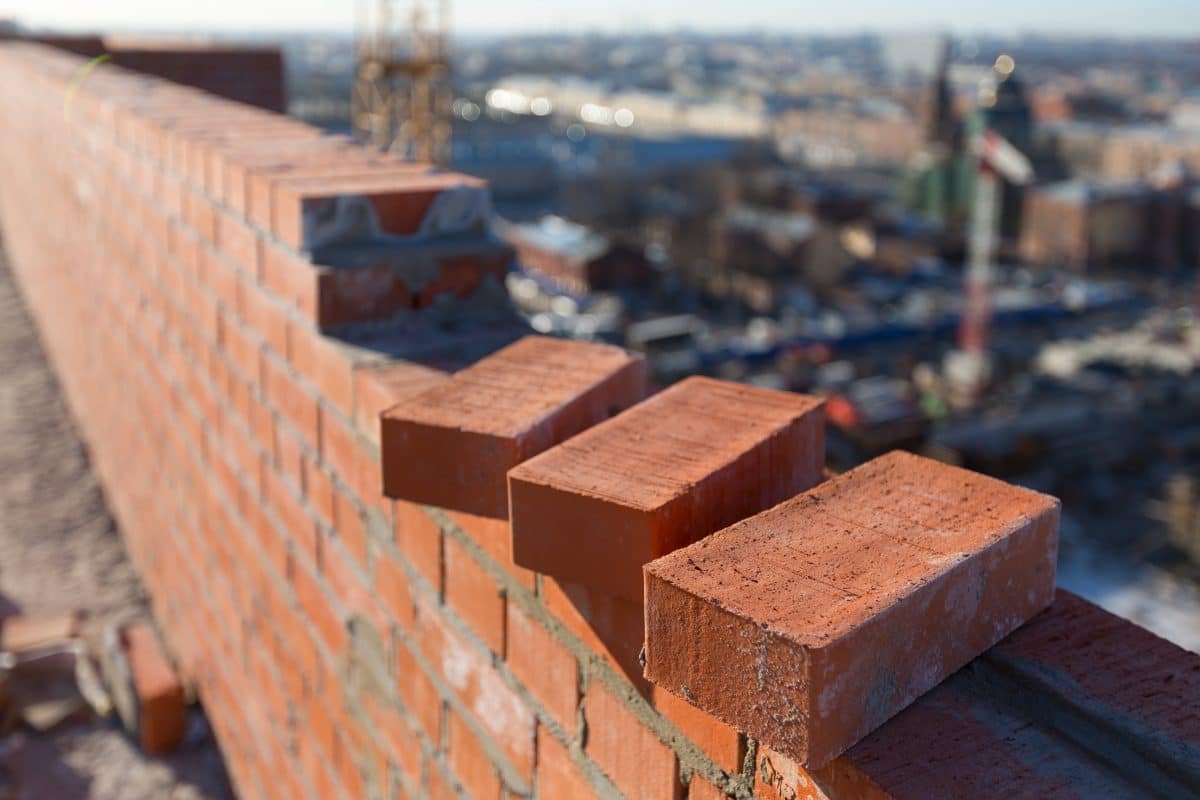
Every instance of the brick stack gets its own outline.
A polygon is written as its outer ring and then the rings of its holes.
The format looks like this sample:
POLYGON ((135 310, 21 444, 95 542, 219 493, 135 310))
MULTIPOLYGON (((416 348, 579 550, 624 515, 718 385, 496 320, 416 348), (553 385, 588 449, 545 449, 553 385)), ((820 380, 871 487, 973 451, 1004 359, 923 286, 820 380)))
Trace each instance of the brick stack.
POLYGON ((894 456, 822 484, 821 404, 799 396, 696 379, 644 401, 640 361, 611 347, 529 338, 515 344, 493 293, 508 257, 481 226, 453 224, 481 198, 477 182, 374 155, 284 118, 104 65, 64 104, 65 90, 84 59, 29 44, 0 45, 0 220, 10 256, 177 664, 205 703, 240 795, 249 798, 740 798, 976 796, 993 784, 1046 797, 1084 789, 1180 796, 1194 774, 1200 727, 1185 703, 1143 702, 1139 696, 1195 697, 1200 686, 1198 661, 1067 596, 953 677, 945 678, 1052 601, 1055 502, 1042 496, 912 457, 894 456), (446 371, 461 354, 488 355, 455 375, 446 371), (1077 733, 1102 729, 1096 746, 1077 733))

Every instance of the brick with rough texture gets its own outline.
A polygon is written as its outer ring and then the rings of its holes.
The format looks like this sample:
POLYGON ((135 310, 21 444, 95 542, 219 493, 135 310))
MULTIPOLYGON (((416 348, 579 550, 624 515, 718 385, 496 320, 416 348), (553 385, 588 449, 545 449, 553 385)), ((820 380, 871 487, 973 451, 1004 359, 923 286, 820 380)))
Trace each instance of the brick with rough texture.
POLYGON ((1053 598, 1059 507, 1056 499, 927 459, 898 452, 874 460, 819 487, 646 566, 646 677, 804 765, 821 767, 1046 606, 1053 598))
POLYGON ((703 378, 688 378, 622 414, 554 447, 511 471, 509 478, 514 561, 522 566, 639 603, 642 597, 642 565, 819 483, 824 458, 822 402, 816 398, 703 378))
POLYGON ((146 753, 163 753, 174 749, 182 740, 186 727, 186 711, 182 684, 163 651, 154 630, 148 624, 138 624, 123 630, 121 641, 130 671, 136 697, 139 744, 146 753))
POLYGON ((528 336, 425 391, 406 397, 382 416, 383 488, 388 496, 496 518, 508 517, 505 476, 512 467, 638 401, 644 392, 644 361, 636 356, 611 346, 528 336))
MULTIPOLYGON (((1187 651, 1066 591, 1058 590, 1052 606, 917 701, 829 766, 845 764, 860 786, 872 782, 896 800, 948 800, 961 797, 1190 797, 1200 782, 1200 714, 1195 703, 1180 700, 1200 697, 1200 655, 1187 651)), ((832 794, 847 784, 812 775, 832 794)))

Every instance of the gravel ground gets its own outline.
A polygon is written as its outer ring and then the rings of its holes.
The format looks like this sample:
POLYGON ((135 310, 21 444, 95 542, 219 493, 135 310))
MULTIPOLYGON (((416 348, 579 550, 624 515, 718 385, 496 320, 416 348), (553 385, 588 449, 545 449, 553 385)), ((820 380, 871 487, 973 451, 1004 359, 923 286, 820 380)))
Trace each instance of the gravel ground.
MULTIPOLYGON (((76 430, 13 277, 0 248, 0 617, 11 613, 84 609, 88 615, 83 635, 94 642, 107 624, 148 616, 147 604, 100 488, 90 470, 87 451, 76 430)), ((66 724, 46 735, 23 729, 0 741, 0 800, 32 800, 90 798, 98 800, 200 800, 232 797, 220 754, 200 711, 194 709, 187 741, 176 753, 164 758, 145 757, 111 719, 66 724)))

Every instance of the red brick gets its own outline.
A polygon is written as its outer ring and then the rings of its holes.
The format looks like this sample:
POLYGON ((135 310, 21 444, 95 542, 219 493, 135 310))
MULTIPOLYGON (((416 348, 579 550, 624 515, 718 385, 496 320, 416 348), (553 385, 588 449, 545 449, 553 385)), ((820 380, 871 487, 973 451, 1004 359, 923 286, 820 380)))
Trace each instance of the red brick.
POLYGON ((225 314, 222 319, 222 345, 231 363, 237 370, 242 379, 256 382, 260 381, 260 368, 261 348, 257 341, 251 337, 239 321, 225 314))
POLYGON ((432 764, 427 768, 428 780, 428 800, 460 800, 460 796, 449 779, 445 775, 439 766, 432 764))
POLYGON ((1049 604, 1053 597, 1059 505, 1053 498, 912 455, 895 452, 835 478, 820 487, 655 562, 646 568, 647 678, 802 764, 819 768, 1049 604))
POLYGON ((513 563, 509 523, 507 519, 497 519, 469 514, 464 512, 450 511, 446 515, 482 549, 486 552, 497 565, 504 569, 521 584, 533 591, 535 583, 535 572, 517 566, 513 563))
POLYGON ((302 436, 309 446, 316 450, 320 441, 319 413, 316 399, 305 390, 288 370, 271 359, 263 358, 264 388, 268 400, 288 423, 302 436))
POLYGON ((315 628, 325 646, 335 657, 344 652, 348 639, 345 622, 334 608, 327 593, 323 591, 317 577, 309 573, 305 567, 297 566, 293 571, 293 586, 302 612, 315 628))
POLYGON ((264 242, 259 256, 260 278, 263 286, 286 304, 295 308, 307 319, 316 321, 318 305, 318 285, 322 270, 304 258, 264 242))
POLYGON ((217 212, 215 219, 215 241, 217 248, 221 251, 249 277, 257 277, 259 273, 258 259, 260 240, 256 234, 240 220, 224 212, 217 212))
POLYGON ((369 584, 367 576, 348 553, 334 541, 323 540, 321 552, 321 570, 328 586, 337 602, 349 615, 359 615, 377 626, 378 630, 386 630, 388 623, 381 612, 379 604, 382 600, 369 584))
POLYGON ((338 488, 334 494, 335 527, 338 537, 348 552, 352 555, 359 566, 363 567, 367 561, 364 513, 349 493, 338 488))
POLYGON ((390 705, 386 705, 371 693, 364 693, 363 704, 374 724, 389 759, 396 763, 406 780, 412 784, 419 784, 421 764, 421 751, 416 732, 396 709, 390 705))
POLYGON ((583 701, 587 726, 586 753, 626 796, 652 800, 663 798, 674 800, 682 796, 676 754, 633 715, 622 700, 597 681, 592 682, 583 701))
POLYGON ((215 240, 215 212, 207 198, 194 192, 185 190, 183 194, 183 216, 188 225, 204 240, 211 245, 215 240))
POLYGON ((644 640, 644 614, 641 602, 633 602, 577 584, 562 583, 546 575, 542 584, 546 607, 585 644, 608 660, 612 666, 621 671, 643 694, 648 693, 649 687, 642 675, 639 656, 644 640))
POLYGON ((598 796, 572 761, 568 749, 551 735, 545 727, 539 727, 537 735, 537 781, 535 797, 539 800, 556 800, 560 798, 574 800, 585 800, 598 796))
POLYGON ((810 397, 701 378, 689 378, 621 414, 515 467, 509 475, 514 560, 520 565, 638 603, 642 597, 641 567, 650 561, 809 488, 821 480, 824 455, 822 402, 810 397))
POLYGON ((573 730, 579 695, 579 668, 575 657, 541 625, 530 617, 510 598, 507 616, 507 663, 513 674, 546 709, 565 730, 573 730))
POLYGON ((306 324, 292 321, 289 325, 288 357, 297 371, 317 388, 320 395, 347 418, 352 417, 354 412, 354 394, 353 357, 349 349, 331 340, 306 324))
POLYGON ((1200 743, 1200 720, 1193 705, 1177 698, 1200 696, 1200 657, 1060 589, 1052 606, 918 700, 830 765, 843 767, 828 780, 867 779, 896 797, 1071 796, 1178 796, 1188 793, 1163 770, 1112 769, 1113 761, 1086 746, 1078 749, 1060 739, 1063 719, 1083 712, 1090 741, 1116 733, 1110 741, 1127 754, 1147 741, 1171 742, 1168 747, 1194 751, 1200 743), (1156 788, 1138 784, 1151 774, 1156 788), (1118 728, 1107 727, 1116 719, 1124 720, 1118 728))
POLYGON ((247 176, 247 214, 258 225, 270 229, 276 216, 276 194, 279 193, 284 205, 280 210, 281 214, 287 215, 294 193, 285 192, 292 187, 300 187, 303 192, 323 183, 328 186, 367 179, 376 185, 389 176, 404 178, 429 171, 427 166, 404 161, 385 154, 366 152, 359 148, 344 148, 304 153, 302 158, 290 159, 288 163, 279 162, 250 172, 247 176))
POLYGON ((284 309, 269 295, 249 283, 243 282, 239 284, 239 307, 247 324, 280 356, 286 356, 288 349, 288 320, 284 309))
POLYGON ((276 420, 272 421, 271 451, 275 466, 284 475, 297 487, 307 487, 305 471, 305 455, 301 444, 295 436, 288 431, 292 429, 276 420))
MULTIPOLYGON (((843 797, 860 798, 864 800, 893 800, 893 795, 885 791, 860 771, 844 756, 817 770, 809 771, 799 764, 765 746, 760 746, 757 753, 754 777, 755 797, 764 800, 836 800, 843 797)), ((923 794, 919 796, 938 796, 923 794)), ((950 797, 959 795, 941 795, 950 797)))
POLYGON ((656 709, 673 723, 722 769, 728 773, 735 774, 741 770, 745 754, 745 738, 737 731, 706 712, 691 705, 659 687, 653 687, 652 702, 656 709))
POLYGON ((382 554, 376 559, 374 581, 376 597, 390 616, 403 630, 408 631, 412 629, 415 610, 408 576, 401 566, 390 555, 382 554))
POLYGON ((257 142, 245 149, 231 150, 223 157, 224 171, 222 178, 222 199, 231 209, 240 214, 246 213, 249 206, 249 194, 248 179, 251 175, 270 171, 276 165, 286 166, 298 162, 305 162, 316 157, 339 158, 351 146, 348 137, 323 135, 281 142, 272 141, 269 148, 257 142))
POLYGON ((393 507, 395 544, 405 557, 430 583, 440 595, 442 589, 442 532, 433 519, 418 505, 402 501, 395 501, 393 507))
POLYGON ((357 486, 358 473, 360 466, 359 455, 362 446, 351 428, 344 423, 340 415, 324 406, 320 408, 320 456, 331 471, 344 483, 352 487, 357 486))
MULTIPOLYGON (((331 527, 335 525, 336 511, 336 490, 330 477, 316 460, 300 453, 297 448, 297 453, 302 471, 305 497, 323 524, 331 527)), ((281 436, 294 443, 293 438, 281 432, 281 436)))
POLYGON ((311 563, 316 563, 317 538, 317 525, 293 487, 288 484, 277 471, 267 469, 262 472, 264 505, 273 510, 288 537, 311 563))
POLYGON ((435 686, 406 647, 401 645, 396 650, 396 665, 397 685, 404 706, 415 718, 426 738, 436 746, 441 743, 441 721, 443 704, 435 686))
POLYGON ((505 595, 495 580, 452 537, 445 540, 444 564, 445 600, 471 627, 494 652, 503 656, 505 643, 505 595))
POLYGON ((388 496, 496 518, 508 518, 506 472, 517 464, 639 400, 644 390, 644 361, 611 346, 528 336, 453 376, 443 383, 405 399, 384 414, 382 426, 384 491, 388 496))
POLYGON ((420 605, 417 614, 417 635, 423 655, 443 677, 480 726, 502 749, 524 780, 532 780, 535 719, 518 694, 506 683, 487 657, 454 632, 434 609, 420 605))
POLYGON ((164 753, 174 749, 182 740, 186 727, 186 712, 183 688, 160 645, 154 630, 148 624, 137 624, 122 630, 121 644, 130 670, 135 697, 139 743, 143 750, 149 753, 164 753))
POLYGON ((458 714, 451 712, 447 715, 448 762, 452 770, 473 800, 499 800, 501 787, 500 780, 495 768, 488 758, 484 749, 472 731, 458 714))

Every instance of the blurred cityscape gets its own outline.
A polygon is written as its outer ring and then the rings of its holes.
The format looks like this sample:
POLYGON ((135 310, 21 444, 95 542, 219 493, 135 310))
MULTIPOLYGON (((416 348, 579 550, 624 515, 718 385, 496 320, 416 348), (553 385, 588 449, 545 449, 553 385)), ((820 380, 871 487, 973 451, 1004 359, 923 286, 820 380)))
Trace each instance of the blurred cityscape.
MULTIPOLYGON (((450 57, 449 164, 491 183, 498 232, 517 253, 507 285, 515 305, 537 332, 621 344, 645 352, 659 386, 696 373, 827 396, 831 468, 844 469, 892 448, 906 448, 1047 491, 1064 499, 1060 584, 1195 650, 1200 650, 1200 321, 1197 310, 1200 257, 1200 42, 1024 36, 680 34, 456 37, 450 57), (986 131, 1002 145, 996 160, 986 153, 986 131)), ((347 34, 271 38, 284 49, 290 114, 332 130, 351 133, 356 71, 355 40, 347 34)))

